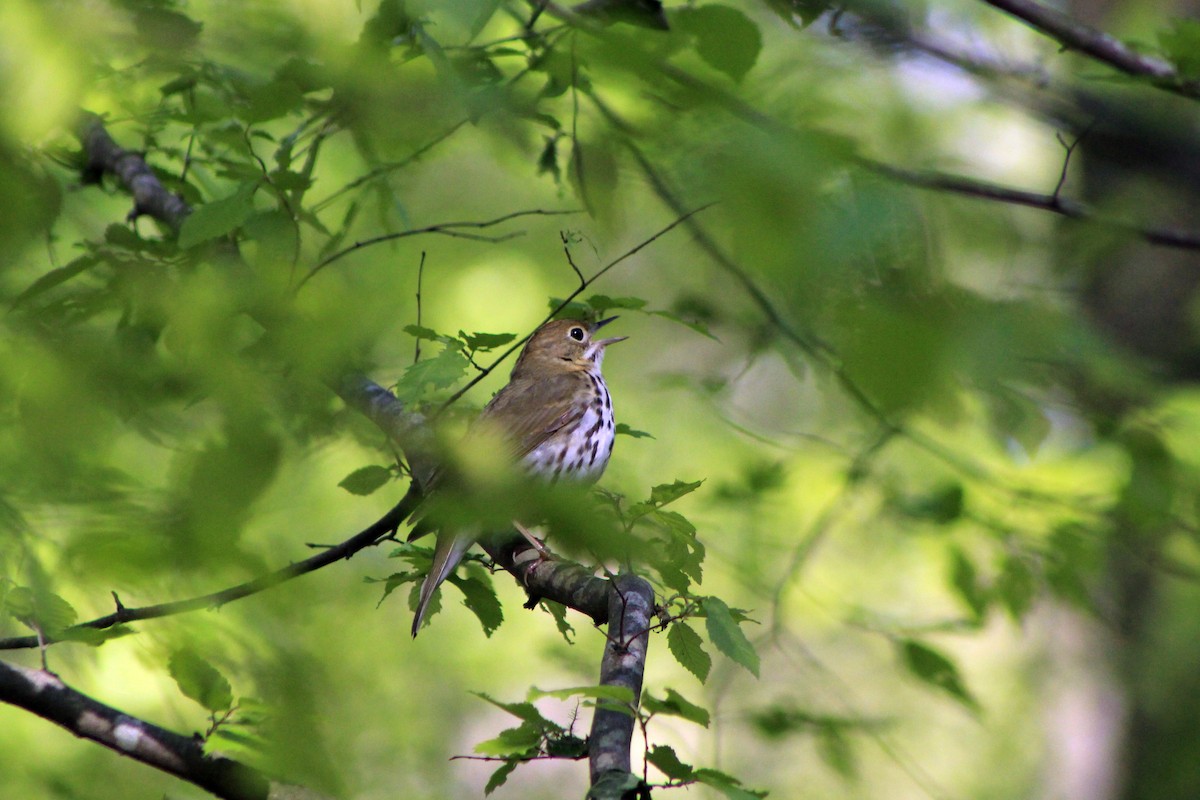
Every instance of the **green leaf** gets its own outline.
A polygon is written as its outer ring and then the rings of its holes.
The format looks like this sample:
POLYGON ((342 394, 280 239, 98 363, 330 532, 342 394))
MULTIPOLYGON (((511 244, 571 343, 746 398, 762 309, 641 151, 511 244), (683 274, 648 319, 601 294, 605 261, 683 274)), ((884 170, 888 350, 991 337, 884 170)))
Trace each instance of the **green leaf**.
POLYGON ((664 745, 655 745, 647 755, 646 759, 670 780, 687 780, 694 771, 693 767, 680 761, 672 747, 664 745))
POLYGON ((528 698, 532 700, 544 697, 550 697, 561 700, 566 700, 577 696, 599 700, 606 700, 629 706, 633 704, 633 694, 627 687, 602 685, 604 686, 583 686, 554 690, 541 690, 533 686, 528 693, 528 698))
POLYGON ((35 590, 25 587, 13 587, 4 596, 4 610, 20 621, 58 638, 61 632, 75 623, 78 617, 77 612, 66 600, 56 594, 43 590, 35 590))
POLYGON ((253 196, 257 187, 257 182, 249 182, 242 185, 234 194, 222 199, 212 201, 197 208, 184 220, 180 230, 178 244, 180 248, 187 249, 230 233, 239 227, 254 213, 253 196))
POLYGON ((909 639, 899 641, 902 660, 909 672, 924 682, 941 690, 957 700, 972 711, 979 711, 979 705, 967 689, 954 663, 940 652, 922 643, 909 639))
POLYGON ((556 602, 542 599, 541 604, 553 617, 558 631, 568 645, 574 643, 575 630, 567 618, 567 610, 565 606, 556 602))
POLYGON ((354 495, 363 496, 370 495, 390 481, 393 472, 388 467, 377 465, 370 465, 355 470, 339 482, 338 486, 354 495))
POLYGON ((629 510, 630 519, 635 519, 646 514, 655 509, 660 508, 694 491, 702 485, 704 481, 686 482, 677 480, 671 484, 664 484, 653 487, 649 500, 632 504, 629 510))
POLYGON ((482 755, 503 757, 517 755, 524 755, 535 749, 541 742, 543 733, 540 728, 529 723, 525 723, 520 726, 502 731, 497 737, 480 743, 475 746, 474 751, 482 755))
POLYGON ((959 548, 953 548, 951 552, 951 584, 970 609, 975 622, 981 621, 987 609, 989 601, 987 593, 979 583, 976 569, 974 565, 959 548))
POLYGON ((706 709, 690 702, 673 689, 668 688, 666 700, 661 700, 649 694, 644 695, 642 702, 642 708, 646 711, 653 714, 664 714, 681 717, 707 728, 710 723, 710 714, 706 709))
POLYGON ((16 297, 11 303, 11 307, 15 309, 32 299, 84 272, 88 271, 99 263, 99 259, 92 255, 84 255, 79 257, 62 267, 45 272, 16 297))
POLYGON ((459 336, 472 351, 487 351, 508 344, 517 338, 515 333, 502 333, 498 334, 482 333, 467 334, 460 330, 459 336))
POLYGON ((701 603, 706 616, 707 630, 710 639, 719 650, 736 663, 740 664, 757 677, 759 676, 759 656, 735 620, 729 607, 722 601, 714 597, 705 597, 701 603))
POLYGON ((995 584, 995 590, 997 597, 1014 620, 1020 621, 1031 606, 1037 588, 1032 571, 1024 559, 1014 554, 1010 554, 1005 558, 995 584))
POLYGON ((493 791, 506 783, 508 777, 516 768, 519 762, 515 761, 506 761, 490 776, 485 786, 485 796, 490 795, 493 791))
POLYGON ((673 16, 674 27, 696 39, 696 53, 712 67, 738 83, 754 65, 762 48, 762 36, 757 25, 742 11, 726 5, 713 4, 697 7, 681 9, 673 16))
POLYGON ((909 516, 939 524, 948 524, 958 519, 962 514, 964 506, 964 489, 961 483, 954 482, 944 485, 927 494, 914 497, 902 498, 899 503, 900 510, 909 516))
POLYGON ((497 700, 484 693, 476 692, 476 696, 518 718, 525 722, 539 726, 543 730, 561 732, 563 729, 555 723, 545 718, 531 702, 507 703, 497 700))
POLYGON ((441 334, 430 328, 411 324, 405 326, 403 330, 415 338, 446 343, 451 343, 452 337, 441 334))
POLYGON ((840 775, 845 778, 853 778, 857 773, 857 766, 853 749, 849 740, 840 726, 832 725, 825 725, 818 728, 816 744, 818 753, 824 762, 840 775))
POLYGON ((228 710, 233 704, 232 690, 226 678, 208 662, 189 649, 182 649, 175 652, 169 660, 169 672, 184 695, 194 700, 210 711, 216 712, 228 710))
POLYGON ((617 423, 615 427, 615 435, 626 435, 636 439, 645 438, 655 438, 654 436, 646 432, 634 429, 624 423, 617 423))
POLYGON ((602 312, 611 309, 623 309, 638 310, 643 308, 647 303, 645 300, 634 297, 612 297, 605 295, 597 294, 590 297, 586 300, 587 304, 598 312, 602 312))
POLYGON ((669 629, 667 638, 669 651, 681 665, 695 676, 701 683, 705 682, 711 668, 711 657, 704 651, 702 639, 696 631, 685 622, 675 622, 669 629))
POLYGON ((766 796, 768 792, 762 791, 751 791, 743 788, 740 781, 725 773, 713 769, 706 768, 695 770, 692 774, 692 779, 698 782, 712 787, 720 792, 730 800, 757 800, 766 796))
POLYGON ((409 366, 397 384, 396 393, 400 399, 411 402, 423 398, 428 388, 435 390, 447 388, 457 382, 467 370, 469 363, 459 346, 447 345, 437 356, 423 360, 409 366))
POLYGON ((463 592, 466 606, 479 620, 486 636, 490 637, 503 622, 503 613, 501 604, 490 580, 474 574, 469 574, 465 577, 452 576, 448 579, 463 592))
POLYGON ((689 320, 672 311, 666 310, 654 310, 646 313, 667 319, 682 325, 714 341, 720 341, 716 336, 712 334, 707 325, 702 322, 694 320, 689 320))
POLYGON ((673 484, 665 485, 660 485, 653 487, 650 500, 656 507, 662 507, 698 489, 705 481, 685 482, 676 480, 673 484))
POLYGON ((1173 63, 1180 74, 1186 80, 1200 79, 1200 21, 1192 19, 1175 19, 1169 29, 1160 32, 1157 37, 1159 45, 1164 55, 1173 63))

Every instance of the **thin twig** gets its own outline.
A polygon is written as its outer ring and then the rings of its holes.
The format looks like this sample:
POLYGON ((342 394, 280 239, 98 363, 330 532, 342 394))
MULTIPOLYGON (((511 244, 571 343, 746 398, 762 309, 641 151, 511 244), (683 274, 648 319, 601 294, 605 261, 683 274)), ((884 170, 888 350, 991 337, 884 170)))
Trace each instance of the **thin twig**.
POLYGON ((296 287, 297 291, 320 271, 334 262, 360 249, 384 242, 425 234, 437 234, 492 243, 500 242, 519 236, 521 231, 494 237, 463 232, 461 229, 483 229, 492 227, 516 218, 531 216, 558 216, 581 213, 577 210, 560 210, 532 209, 514 212, 487 221, 469 221, 440 223, 419 228, 386 234, 359 241, 350 246, 332 254, 321 261, 309 271, 296 287))
POLYGON ((859 160, 860 165, 876 173, 913 187, 969 196, 980 199, 1029 207, 1054 213, 1072 220, 1100 222, 1120 229, 1150 244, 1188 250, 1200 250, 1200 235, 1168 228, 1142 227, 1126 221, 1107 218, 1096 213, 1083 203, 1054 194, 1046 194, 1017 189, 967 177, 935 171, 920 171, 903 168, 864 158, 859 160))
MULTIPOLYGON (((357 534, 337 545, 308 558, 241 584, 219 591, 188 599, 132 608, 124 606, 118 601, 114 612, 68 628, 63 639, 69 639, 72 631, 101 630, 125 623, 169 616, 217 607, 258 593, 351 556, 357 552, 382 540, 399 526, 415 507, 421 496, 415 481, 402 500, 378 520, 357 534)), ((0 641, 0 650, 32 648, 39 645, 38 637, 11 637, 0 641)), ((52 638, 46 636, 45 643, 54 642, 52 638)))
MULTIPOLYGON (((423 272, 426 256, 426 252, 422 250, 418 270, 416 294, 416 324, 418 328, 421 327, 422 317, 422 290, 423 272)), ((413 364, 417 363, 420 359, 421 342, 422 337, 418 335, 415 340, 413 364)))
POLYGON ((1200 98, 1200 82, 1184 79, 1173 65, 1159 58, 1137 51, 1110 35, 1087 25, 1060 11, 1030 0, 982 0, 987 4, 1010 14, 1070 49, 1078 51, 1127 74, 1150 79, 1155 86, 1193 99, 1200 98))

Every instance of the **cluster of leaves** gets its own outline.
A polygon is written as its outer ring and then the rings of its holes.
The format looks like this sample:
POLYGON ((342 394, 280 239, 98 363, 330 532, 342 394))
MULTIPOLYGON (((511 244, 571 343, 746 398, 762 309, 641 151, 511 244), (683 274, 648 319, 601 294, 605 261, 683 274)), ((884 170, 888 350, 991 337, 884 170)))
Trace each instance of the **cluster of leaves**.
MULTIPOLYGON (((534 701, 544 698, 576 702, 579 707, 614 709, 634 717, 643 733, 647 731, 655 717, 668 716, 684 720, 708 729, 712 717, 706 709, 690 701, 674 689, 667 689, 663 699, 646 692, 637 705, 626 688, 609 686, 588 686, 545 691, 531 688, 524 703, 504 703, 480 693, 481 698, 519 719, 521 723, 476 746, 474 752, 485 758, 501 761, 502 765, 492 775, 485 788, 487 795, 502 785, 520 764, 539 759, 556 758, 579 759, 587 756, 588 741, 574 734, 572 727, 565 727, 549 719, 534 705, 534 701)), ((624 786, 607 787, 619 794, 647 791, 658 786, 667 788, 703 785, 714 789, 730 800, 752 800, 763 797, 767 793, 747 789, 734 777, 718 770, 704 767, 699 768, 681 761, 673 748, 666 745, 652 745, 647 741, 644 757, 647 768, 653 765, 666 779, 664 783, 651 783, 645 773, 640 780, 634 775, 623 776, 624 786)))

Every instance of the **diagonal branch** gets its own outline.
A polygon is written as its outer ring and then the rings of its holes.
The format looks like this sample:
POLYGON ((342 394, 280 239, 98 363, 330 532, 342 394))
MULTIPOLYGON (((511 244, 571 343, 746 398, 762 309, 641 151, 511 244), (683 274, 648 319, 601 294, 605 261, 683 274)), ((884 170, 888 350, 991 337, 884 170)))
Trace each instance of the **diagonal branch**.
POLYGON ((78 122, 76 132, 82 144, 85 161, 84 182, 98 183, 104 172, 118 176, 124 188, 134 197, 134 209, 129 215, 131 219, 141 215, 147 215, 160 221, 176 233, 192 210, 182 199, 165 188, 140 154, 120 147, 109 135, 100 117, 86 112, 78 122))
POLYGON ((864 168, 895 181, 918 188, 967 196, 979 199, 1038 209, 1078 221, 1091 221, 1118 228, 1151 244, 1187 250, 1200 250, 1200 235, 1168 228, 1143 227, 1127 221, 1108 218, 1097 213, 1081 202, 1060 195, 1061 182, 1053 194, 1037 193, 943 172, 912 170, 864 158, 858 161, 864 168))
POLYGON ((78 736, 98 743, 118 753, 178 777, 226 800, 267 800, 273 789, 264 776, 244 764, 227 758, 205 754, 201 738, 178 734, 125 714, 69 687, 53 673, 0 662, 0 701, 23 709, 54 723, 78 736))
POLYGON ((1164 60, 1139 52, 1112 36, 1085 24, 1060 11, 1031 0, 982 0, 987 4, 1010 14, 1070 49, 1076 50, 1129 75, 1151 79, 1159 87, 1187 97, 1200 98, 1200 83, 1185 80, 1173 66, 1164 60))
POLYGON ((503 223, 513 219, 528 216, 553 216, 577 214, 578 210, 557 210, 534 209, 509 213, 490 220, 440 223, 419 228, 385 234, 359 241, 330 255, 319 262, 302 278, 297 287, 299 289, 319 272, 334 262, 358 250, 381 243, 424 234, 438 234, 453 237, 471 239, 493 243, 502 242, 520 235, 516 232, 493 237, 470 233, 466 229, 486 229, 503 223))

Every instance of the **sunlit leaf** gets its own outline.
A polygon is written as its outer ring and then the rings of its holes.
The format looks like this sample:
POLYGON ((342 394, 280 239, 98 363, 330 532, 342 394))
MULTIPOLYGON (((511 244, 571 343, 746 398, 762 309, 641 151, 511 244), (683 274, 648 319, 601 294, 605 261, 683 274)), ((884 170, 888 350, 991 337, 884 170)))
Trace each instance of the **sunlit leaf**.
POLYGON ((233 703, 232 689, 227 679, 207 661, 191 650, 181 649, 172 654, 169 661, 169 672, 184 695, 194 700, 210 711, 218 712, 229 709, 233 703))

